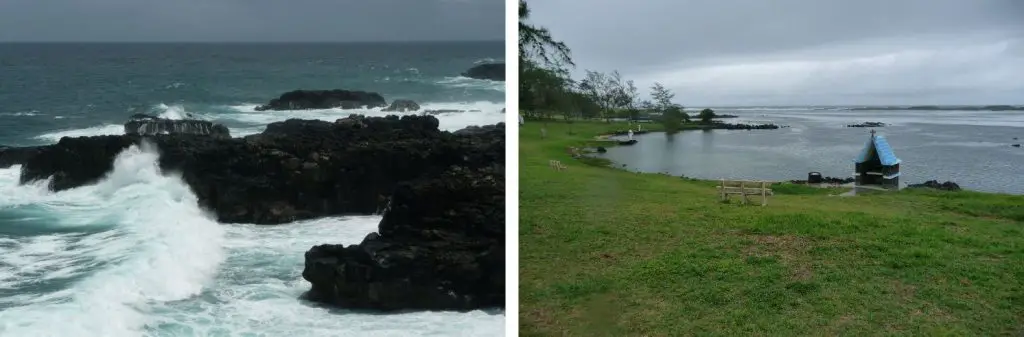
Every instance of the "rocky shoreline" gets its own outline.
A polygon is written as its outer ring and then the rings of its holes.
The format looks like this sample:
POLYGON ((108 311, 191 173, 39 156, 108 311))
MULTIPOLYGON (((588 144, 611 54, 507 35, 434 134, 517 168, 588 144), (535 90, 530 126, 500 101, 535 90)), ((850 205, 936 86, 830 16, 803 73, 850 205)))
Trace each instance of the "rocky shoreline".
POLYGON ((50 178, 49 189, 58 191, 95 183, 113 169, 114 158, 127 147, 147 143, 160 151, 159 166, 164 172, 176 172, 198 197, 200 206, 210 211, 221 223, 279 224, 325 216, 384 214, 379 229, 357 246, 320 245, 309 250, 303 275, 312 283, 309 299, 346 308, 386 310, 416 309, 461 310, 504 307, 504 123, 449 132, 439 131, 436 117, 415 115, 379 117, 350 116, 334 122, 294 119, 269 124, 261 134, 232 139, 220 125, 193 120, 164 120, 151 116, 136 116, 126 123, 125 135, 62 138, 57 144, 31 147, 0 147, 0 168, 21 165, 21 184, 50 178))

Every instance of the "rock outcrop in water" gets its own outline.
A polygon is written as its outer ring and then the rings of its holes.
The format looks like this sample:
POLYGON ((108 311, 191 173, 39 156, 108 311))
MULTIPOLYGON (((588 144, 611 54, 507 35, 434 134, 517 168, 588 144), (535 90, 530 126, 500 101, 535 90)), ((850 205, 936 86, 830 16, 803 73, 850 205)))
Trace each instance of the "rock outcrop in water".
POLYGON ((952 191, 960 191, 961 189, 959 185, 953 182, 949 181, 943 182, 945 183, 940 183, 936 180, 929 180, 924 183, 920 184, 916 184, 908 185, 909 188, 930 188, 939 190, 952 191))
POLYGON ((339 108, 346 109, 355 109, 365 107, 370 108, 383 107, 387 106, 387 102, 380 94, 371 92, 342 90, 296 90, 282 94, 279 98, 271 100, 268 104, 256 107, 256 111, 277 110, 298 110, 339 108))
POLYGON ((886 125, 885 123, 879 122, 863 122, 865 123, 851 124, 845 126, 848 127, 855 128, 874 127, 885 127, 886 125))
POLYGON ((383 109, 383 111, 392 112, 398 112, 417 111, 421 108, 419 104, 411 100, 399 99, 392 102, 387 108, 383 109))
POLYGON ((505 63, 484 63, 473 67, 461 74, 462 76, 477 79, 500 81, 505 81, 505 63))
POLYGON ((125 134, 134 135, 180 134, 186 134, 205 135, 222 138, 230 138, 230 133, 228 128, 222 125, 207 121, 192 119, 184 119, 180 120, 159 118, 160 117, 143 114, 134 114, 129 121, 124 124, 125 134))
POLYGON ((312 284, 307 299, 348 308, 383 310, 415 309, 438 310, 468 310, 492 307, 504 307, 505 272, 504 255, 504 180, 503 167, 498 165, 476 169, 454 167, 439 175, 403 184, 396 189, 385 212, 377 233, 370 233, 359 245, 318 245, 306 252, 303 277, 312 284))
POLYGON ((504 125, 500 124, 485 133, 455 134, 438 130, 438 120, 431 116, 414 116, 375 118, 354 116, 331 122, 293 119, 268 125, 263 133, 242 138, 221 138, 198 135, 177 134, 148 136, 130 135, 63 138, 56 144, 32 150, 3 151, 17 157, 18 153, 37 152, 16 158, 15 164, 23 164, 21 183, 53 177, 50 183, 51 190, 63 190, 96 182, 111 170, 114 157, 124 149, 145 139, 154 144, 161 151, 160 164, 162 170, 180 172, 183 179, 197 195, 202 206, 213 211, 221 222, 275 224, 330 215, 375 213, 382 209, 386 198, 398 183, 437 174, 454 165, 475 168, 493 165, 498 158, 504 158, 504 125))

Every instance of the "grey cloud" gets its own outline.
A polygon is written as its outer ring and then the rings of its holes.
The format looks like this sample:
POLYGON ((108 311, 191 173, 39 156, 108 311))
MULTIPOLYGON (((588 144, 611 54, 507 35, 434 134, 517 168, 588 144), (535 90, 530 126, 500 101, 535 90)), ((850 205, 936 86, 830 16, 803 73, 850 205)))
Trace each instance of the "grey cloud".
POLYGON ((673 0, 637 2, 593 0, 584 8, 575 0, 540 0, 531 2, 534 23, 550 28, 555 36, 570 45, 580 69, 617 70, 644 86, 659 80, 676 91, 682 104, 909 104, 926 103, 945 104, 1018 100, 1024 100, 1024 81, 1012 75, 1024 72, 1024 1, 1006 0, 862 0, 858 1, 822 0, 673 0))
POLYGON ((449 0, 291 0, 287 1, 255 0, 222 0, 216 1, 180 0, 174 1, 130 0, 0 0, 0 41, 289 41, 411 41, 434 40, 504 40, 504 0, 453 1, 449 0))

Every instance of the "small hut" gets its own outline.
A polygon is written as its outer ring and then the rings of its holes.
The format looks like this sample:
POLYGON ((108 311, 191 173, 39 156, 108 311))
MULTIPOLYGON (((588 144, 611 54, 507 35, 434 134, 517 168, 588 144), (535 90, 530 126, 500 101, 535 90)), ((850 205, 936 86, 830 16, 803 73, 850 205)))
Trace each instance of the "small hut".
POLYGON ((885 189, 899 189, 900 164, 901 160, 896 157, 884 136, 876 135, 874 130, 871 130, 871 137, 855 161, 855 180, 857 186, 878 186, 885 189))

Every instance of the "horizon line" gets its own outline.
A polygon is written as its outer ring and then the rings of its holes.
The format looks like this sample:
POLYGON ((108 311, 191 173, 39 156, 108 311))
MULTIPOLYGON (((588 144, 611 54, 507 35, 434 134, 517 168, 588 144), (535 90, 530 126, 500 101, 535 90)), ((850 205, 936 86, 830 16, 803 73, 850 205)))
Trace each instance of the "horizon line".
POLYGON ((31 41, 27 40, 21 41, 6 41, 0 40, 0 44, 354 44, 383 43, 460 43, 500 42, 505 43, 504 39, 485 40, 481 39, 467 40, 364 40, 342 41, 272 41, 231 41, 227 40, 223 41, 190 41, 186 40, 176 41, 133 41, 129 40, 111 41, 61 41, 53 40, 31 41))

